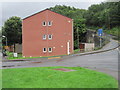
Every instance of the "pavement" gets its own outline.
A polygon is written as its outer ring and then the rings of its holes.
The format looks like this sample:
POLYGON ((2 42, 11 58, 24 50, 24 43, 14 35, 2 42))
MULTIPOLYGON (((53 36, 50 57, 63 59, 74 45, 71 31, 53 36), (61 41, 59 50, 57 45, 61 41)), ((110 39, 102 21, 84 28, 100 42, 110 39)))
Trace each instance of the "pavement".
POLYGON ((83 67, 98 71, 103 72, 112 76, 117 79, 119 79, 118 77, 118 73, 120 69, 120 67, 118 70, 118 57, 120 54, 119 48, 114 48, 118 46, 118 42, 114 40, 111 40, 111 42, 101 49, 97 51, 88 52, 84 53, 76 54, 67 56, 63 56, 58 58, 54 58, 50 59, 46 58, 42 58, 30 59, 22 61, 23 60, 14 61, 8 60, 10 61, 4 61, 2 64, 3 68, 2 69, 12 68, 16 68, 33 67, 43 67, 54 66, 58 66, 75 67, 83 67), (110 49, 112 50, 109 50, 110 49))

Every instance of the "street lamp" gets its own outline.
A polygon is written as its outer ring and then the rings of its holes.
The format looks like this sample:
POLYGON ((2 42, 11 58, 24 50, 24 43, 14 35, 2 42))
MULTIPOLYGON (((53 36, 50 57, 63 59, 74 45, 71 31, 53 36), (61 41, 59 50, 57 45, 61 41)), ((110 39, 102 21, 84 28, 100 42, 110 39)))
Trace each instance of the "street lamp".
POLYGON ((6 47, 7 45, 7 37, 5 36, 1 36, 4 38, 6 38, 6 47))

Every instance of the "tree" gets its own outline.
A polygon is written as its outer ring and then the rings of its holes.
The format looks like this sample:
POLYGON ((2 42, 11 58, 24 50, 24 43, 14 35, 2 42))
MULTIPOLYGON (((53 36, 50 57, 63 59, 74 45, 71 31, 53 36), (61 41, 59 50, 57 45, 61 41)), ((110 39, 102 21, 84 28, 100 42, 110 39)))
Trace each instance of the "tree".
POLYGON ((74 48, 77 49, 78 47, 78 42, 84 42, 85 40, 85 36, 86 30, 85 21, 86 21, 84 17, 84 13, 87 11, 84 9, 78 9, 73 7, 62 5, 64 6, 58 5, 57 5, 54 7, 48 8, 51 10, 57 13, 61 14, 70 18, 74 19, 74 28, 73 26, 74 30, 74 48))
MULTIPOLYGON (((15 43, 22 43, 22 22, 20 17, 14 16, 12 17, 11 17, 7 20, 5 22, 3 28, 2 26, 2 31, 3 33, 2 34, 7 37, 7 41, 8 45, 15 45, 15 43)), ((5 44, 5 40, 3 38, 3 44, 5 44)))
POLYGON ((85 36, 86 32, 85 19, 76 19, 74 22, 74 47, 75 49, 79 48, 79 42, 85 42, 86 41, 85 38, 86 40, 85 36))
POLYGON ((117 26, 120 26, 120 8, 119 10, 120 6, 120 1, 118 2, 105 2, 100 4, 92 5, 88 8, 87 12, 85 12, 84 16, 86 17, 84 17, 86 20, 86 25, 89 27, 93 27, 91 26, 96 27, 104 27, 108 29, 110 29, 117 26))

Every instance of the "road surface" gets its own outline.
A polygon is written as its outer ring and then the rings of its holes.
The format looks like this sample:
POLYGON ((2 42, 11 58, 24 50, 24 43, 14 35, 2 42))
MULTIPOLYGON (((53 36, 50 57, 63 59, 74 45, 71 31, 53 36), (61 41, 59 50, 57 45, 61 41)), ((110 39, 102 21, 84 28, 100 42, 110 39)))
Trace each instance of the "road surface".
MULTIPOLYGON (((65 59, 66 58, 62 58, 58 59, 60 58, 53 60, 55 59, 44 60, 46 59, 41 60, 43 59, 32 59, 27 61, 7 62, 3 62, 3 69, 8 68, 15 68, 32 67, 40 67, 55 66, 59 66, 74 67, 78 66, 79 67, 83 67, 88 68, 94 70, 95 70, 106 73, 110 75, 111 75, 117 79, 118 79, 118 71, 119 73, 118 66, 118 56, 120 53, 119 49, 118 48, 110 51, 99 53, 86 55, 80 56, 73 56, 73 57, 71 56, 65 59)), ((111 40, 111 42, 105 46, 102 50, 105 50, 113 48, 118 46, 118 42, 114 41, 116 40, 111 40)))

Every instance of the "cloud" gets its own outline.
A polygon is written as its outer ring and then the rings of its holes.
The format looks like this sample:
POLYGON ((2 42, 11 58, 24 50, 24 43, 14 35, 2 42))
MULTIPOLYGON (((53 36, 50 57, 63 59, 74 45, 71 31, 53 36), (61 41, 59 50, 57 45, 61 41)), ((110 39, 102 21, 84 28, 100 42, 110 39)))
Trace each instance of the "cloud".
POLYGON ((1 0, 1 2, 102 2, 106 0, 104 0, 1 0))

